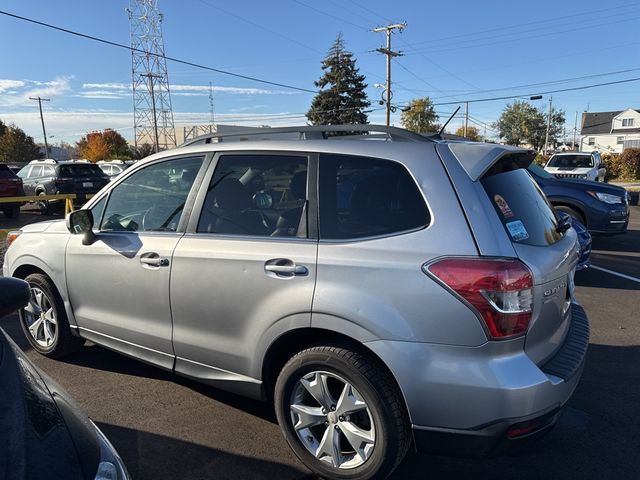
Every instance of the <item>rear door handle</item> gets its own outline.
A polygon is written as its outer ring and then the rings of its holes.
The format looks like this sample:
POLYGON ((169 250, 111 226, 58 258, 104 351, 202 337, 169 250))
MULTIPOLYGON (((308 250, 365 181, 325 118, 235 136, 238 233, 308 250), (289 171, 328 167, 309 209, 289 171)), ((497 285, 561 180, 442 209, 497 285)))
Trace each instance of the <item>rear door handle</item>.
POLYGON ((140 262, 145 265, 158 267, 169 266, 169 259, 164 257, 160 257, 157 253, 144 253, 140 258, 140 262))
POLYGON ((307 275, 308 271, 307 267, 300 265, 296 265, 292 260, 286 259, 273 259, 266 262, 264 268, 266 272, 270 272, 282 276, 300 276, 307 275))

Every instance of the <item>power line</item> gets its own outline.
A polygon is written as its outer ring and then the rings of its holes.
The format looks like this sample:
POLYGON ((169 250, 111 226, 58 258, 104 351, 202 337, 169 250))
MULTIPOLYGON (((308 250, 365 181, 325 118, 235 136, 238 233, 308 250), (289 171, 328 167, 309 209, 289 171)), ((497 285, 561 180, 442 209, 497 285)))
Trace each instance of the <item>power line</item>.
MULTIPOLYGON (((480 90, 466 93, 470 94, 488 93, 512 90, 516 90, 522 88, 537 87, 571 82, 581 80, 628 73, 640 70, 640 66, 639 68, 635 68, 603 73, 587 75, 556 80, 514 86, 508 87, 503 87, 494 89, 480 90)), ((455 98, 455 96, 453 95, 445 95, 447 96, 437 97, 434 99, 455 98)))
MULTIPOLYGON (((506 96, 485 98, 468 100, 462 100, 471 103, 486 102, 490 101, 503 100, 518 98, 523 98, 535 95, 544 95, 563 92, 576 91, 611 85, 622 84, 631 82, 640 81, 640 77, 636 77, 628 79, 582 86, 539 92, 528 94, 522 94, 506 96)), ((433 103, 434 106, 451 105, 456 105, 462 102, 441 102, 433 103)))
MULTIPOLYGON (((566 22, 565 19, 569 18, 571 19, 584 16, 592 16, 597 13, 608 12, 615 10, 619 10, 639 6, 638 1, 634 3, 594 10, 568 14, 563 16, 555 16, 550 19, 543 19, 535 21, 518 24, 513 24, 509 26, 503 26, 490 29, 473 32, 464 33, 435 39, 422 41, 411 44, 413 47, 420 45, 430 43, 439 43, 458 38, 473 37, 487 33, 517 29, 534 25, 555 23, 560 22, 562 27, 573 22, 566 22)), ((577 21, 580 22, 589 21, 590 19, 577 21)), ((556 26, 549 25, 549 28, 556 28, 556 26)), ((477 39, 469 40, 470 41, 477 41, 477 39)), ((512 34, 504 34, 507 35, 514 35, 512 34)))
POLYGON ((134 52, 157 56, 169 61, 215 72, 221 74, 243 79, 259 83, 271 85, 303 92, 316 94, 318 91, 295 86, 231 72, 184 60, 169 56, 156 54, 142 50, 123 44, 64 28, 30 18, 17 15, 6 11, 0 10, 0 14, 30 23, 45 27, 65 33, 94 41, 124 49, 134 52))
POLYGON ((350 25, 362 30, 368 30, 368 28, 362 25, 357 24, 343 18, 329 13, 314 7, 303 2, 299 0, 292 0, 296 3, 302 6, 312 10, 320 14, 328 17, 342 22, 350 25))
MULTIPOLYGON (((640 17, 630 17, 632 18, 627 17, 613 21, 582 26, 570 29, 562 28, 558 31, 555 31, 513 38, 507 40, 512 42, 557 35, 561 35, 577 31, 583 31, 588 28, 592 28, 628 22, 636 20, 640 17)), ((484 40, 482 39, 470 39, 467 43, 462 45, 443 48, 440 46, 433 49, 419 50, 415 49, 410 53, 419 53, 423 52, 434 53, 439 53, 489 46, 504 44, 505 39, 495 41, 486 43, 475 43, 479 40, 484 40)), ((506 36, 519 35, 523 32, 516 32, 512 34, 506 36)))

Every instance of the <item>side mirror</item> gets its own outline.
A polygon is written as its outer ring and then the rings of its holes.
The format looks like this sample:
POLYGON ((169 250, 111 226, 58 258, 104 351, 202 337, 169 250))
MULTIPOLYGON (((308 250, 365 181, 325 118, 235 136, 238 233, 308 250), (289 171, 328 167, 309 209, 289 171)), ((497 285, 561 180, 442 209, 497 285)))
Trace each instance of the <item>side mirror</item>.
POLYGON ((96 237, 93 231, 94 220, 91 210, 85 210, 81 209, 70 213, 66 216, 66 227, 71 234, 78 235, 83 234, 83 245, 91 245, 96 241, 96 237))
POLYGON ((1 317, 14 312, 21 308, 25 307, 29 301, 30 297, 30 291, 29 284, 25 281, 13 278, 0 278, 0 317, 1 317))

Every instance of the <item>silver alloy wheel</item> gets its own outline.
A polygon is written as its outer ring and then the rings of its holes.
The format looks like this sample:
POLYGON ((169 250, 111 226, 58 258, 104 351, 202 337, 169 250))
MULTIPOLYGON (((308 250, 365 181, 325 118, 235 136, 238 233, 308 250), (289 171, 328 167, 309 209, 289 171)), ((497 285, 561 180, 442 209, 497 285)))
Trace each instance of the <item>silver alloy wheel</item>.
POLYGON ((296 384, 292 392, 290 406, 291 421, 298 438, 308 451, 318 459, 340 469, 347 469, 359 467, 369 459, 375 446, 375 430, 372 413, 362 396, 351 384, 336 374, 324 371, 313 371, 303 376, 296 384))
POLYGON ((31 286, 31 297, 28 304, 23 311, 26 325, 33 339, 41 346, 45 348, 49 348, 55 340, 57 333, 57 320, 51 299, 49 299, 46 293, 38 287, 31 286))

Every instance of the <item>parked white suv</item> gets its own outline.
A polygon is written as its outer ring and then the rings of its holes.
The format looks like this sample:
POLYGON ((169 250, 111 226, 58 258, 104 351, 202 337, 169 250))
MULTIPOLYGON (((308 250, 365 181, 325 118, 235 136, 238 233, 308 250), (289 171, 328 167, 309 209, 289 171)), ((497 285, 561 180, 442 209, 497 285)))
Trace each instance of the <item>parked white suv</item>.
POLYGON ((565 153, 559 153, 552 156, 544 168, 548 172, 559 178, 568 178, 588 180, 599 182, 604 182, 606 174, 606 168, 599 152, 595 151, 590 153, 571 152, 565 153))

